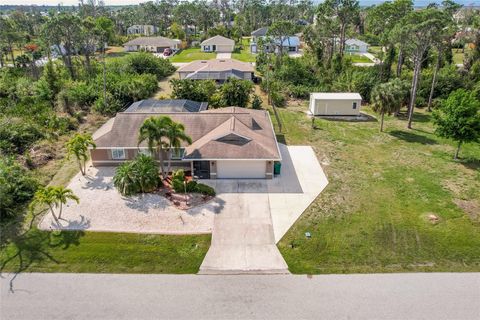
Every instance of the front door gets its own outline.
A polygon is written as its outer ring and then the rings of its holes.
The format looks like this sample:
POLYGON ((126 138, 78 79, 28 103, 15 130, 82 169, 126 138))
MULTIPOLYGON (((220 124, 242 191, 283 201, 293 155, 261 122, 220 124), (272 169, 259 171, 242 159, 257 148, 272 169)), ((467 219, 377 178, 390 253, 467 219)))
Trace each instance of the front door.
POLYGON ((213 45, 212 47, 212 51, 215 52, 216 52, 216 45, 213 45))
POLYGON ((194 161, 194 176, 200 179, 210 179, 210 165, 209 161, 194 161))

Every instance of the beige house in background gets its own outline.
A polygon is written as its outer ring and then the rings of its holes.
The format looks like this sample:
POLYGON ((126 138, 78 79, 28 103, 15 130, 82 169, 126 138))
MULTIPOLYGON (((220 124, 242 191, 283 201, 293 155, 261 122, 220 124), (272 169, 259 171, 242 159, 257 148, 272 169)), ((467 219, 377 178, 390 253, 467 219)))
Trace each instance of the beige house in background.
POLYGON ((233 59, 213 59, 211 60, 198 60, 181 67, 177 70, 180 79, 209 80, 214 80, 222 82, 231 77, 246 80, 253 80, 254 69, 251 63, 243 62, 233 59))
MULTIPOLYGON (((172 165, 174 169, 183 168, 187 173, 202 179, 225 179, 229 178, 240 179, 273 179, 274 161, 281 161, 281 156, 270 117, 268 112, 264 110, 256 110, 234 107, 200 111, 196 112, 191 110, 165 113, 166 109, 164 105, 152 106, 150 102, 146 107, 136 106, 118 114, 102 126, 93 136, 97 148, 90 150, 93 166, 116 166, 128 160, 132 160, 140 153, 150 154, 145 141, 138 146, 138 133, 141 126, 147 118, 158 115, 167 115, 174 121, 182 123, 185 127, 186 134, 192 138, 192 145, 183 144, 181 148, 175 149, 172 165)), ((159 155, 154 153, 153 157, 159 161, 159 155)), ((162 151, 164 155, 163 159, 167 159, 166 152, 162 151)))
POLYGON ((359 93, 311 93, 310 96, 309 112, 313 115, 328 116, 356 116, 360 114, 360 109, 362 98, 359 93))
POLYGON ((179 50, 181 45, 181 40, 175 39, 171 39, 159 36, 157 37, 139 37, 125 43, 124 42, 124 47, 125 51, 129 52, 140 51, 146 51, 156 53, 163 53, 165 49, 169 48, 173 50, 179 50))
POLYGON ((234 51, 235 44, 234 40, 218 35, 205 40, 201 43, 201 51, 206 52, 224 52, 229 53, 234 51))

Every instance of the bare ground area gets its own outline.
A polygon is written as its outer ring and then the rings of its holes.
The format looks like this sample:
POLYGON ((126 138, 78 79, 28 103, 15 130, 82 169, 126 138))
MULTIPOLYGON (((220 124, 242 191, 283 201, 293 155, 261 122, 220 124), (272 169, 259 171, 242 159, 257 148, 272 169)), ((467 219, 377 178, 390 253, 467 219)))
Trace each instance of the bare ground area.
POLYGON ((112 179, 115 169, 111 167, 103 167, 99 168, 89 167, 87 171, 87 176, 83 177, 79 172, 71 181, 68 186, 80 199, 80 203, 68 202, 63 211, 59 225, 55 222, 51 214, 46 214, 38 226, 42 230, 80 230, 169 234, 195 234, 210 233, 213 225, 213 218, 218 209, 219 204, 214 199, 204 205, 187 210, 181 210, 176 208, 165 198, 159 194, 146 194, 124 198, 113 186, 112 179))

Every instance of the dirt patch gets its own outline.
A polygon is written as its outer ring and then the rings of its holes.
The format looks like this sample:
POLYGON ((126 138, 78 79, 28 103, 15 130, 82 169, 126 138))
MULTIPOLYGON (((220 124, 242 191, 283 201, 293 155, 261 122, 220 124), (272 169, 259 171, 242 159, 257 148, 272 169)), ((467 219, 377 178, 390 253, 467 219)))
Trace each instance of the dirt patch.
POLYGON ((183 210, 187 210, 206 203, 213 199, 214 197, 206 195, 203 195, 199 193, 190 193, 184 194, 176 193, 170 189, 162 188, 158 193, 165 197, 173 206, 179 209, 183 210))
POLYGON ((472 200, 454 199, 454 203, 460 208, 469 216, 471 220, 476 222, 480 222, 480 204, 477 200, 472 200))

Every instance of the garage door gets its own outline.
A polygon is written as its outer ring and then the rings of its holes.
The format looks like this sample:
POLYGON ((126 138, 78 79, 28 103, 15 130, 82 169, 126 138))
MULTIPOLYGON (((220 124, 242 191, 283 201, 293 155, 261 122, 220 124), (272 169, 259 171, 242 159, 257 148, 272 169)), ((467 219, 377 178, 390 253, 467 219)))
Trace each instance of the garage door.
POLYGON ((243 178, 247 179, 254 178, 265 178, 266 166, 266 161, 217 161, 217 178, 243 178))

